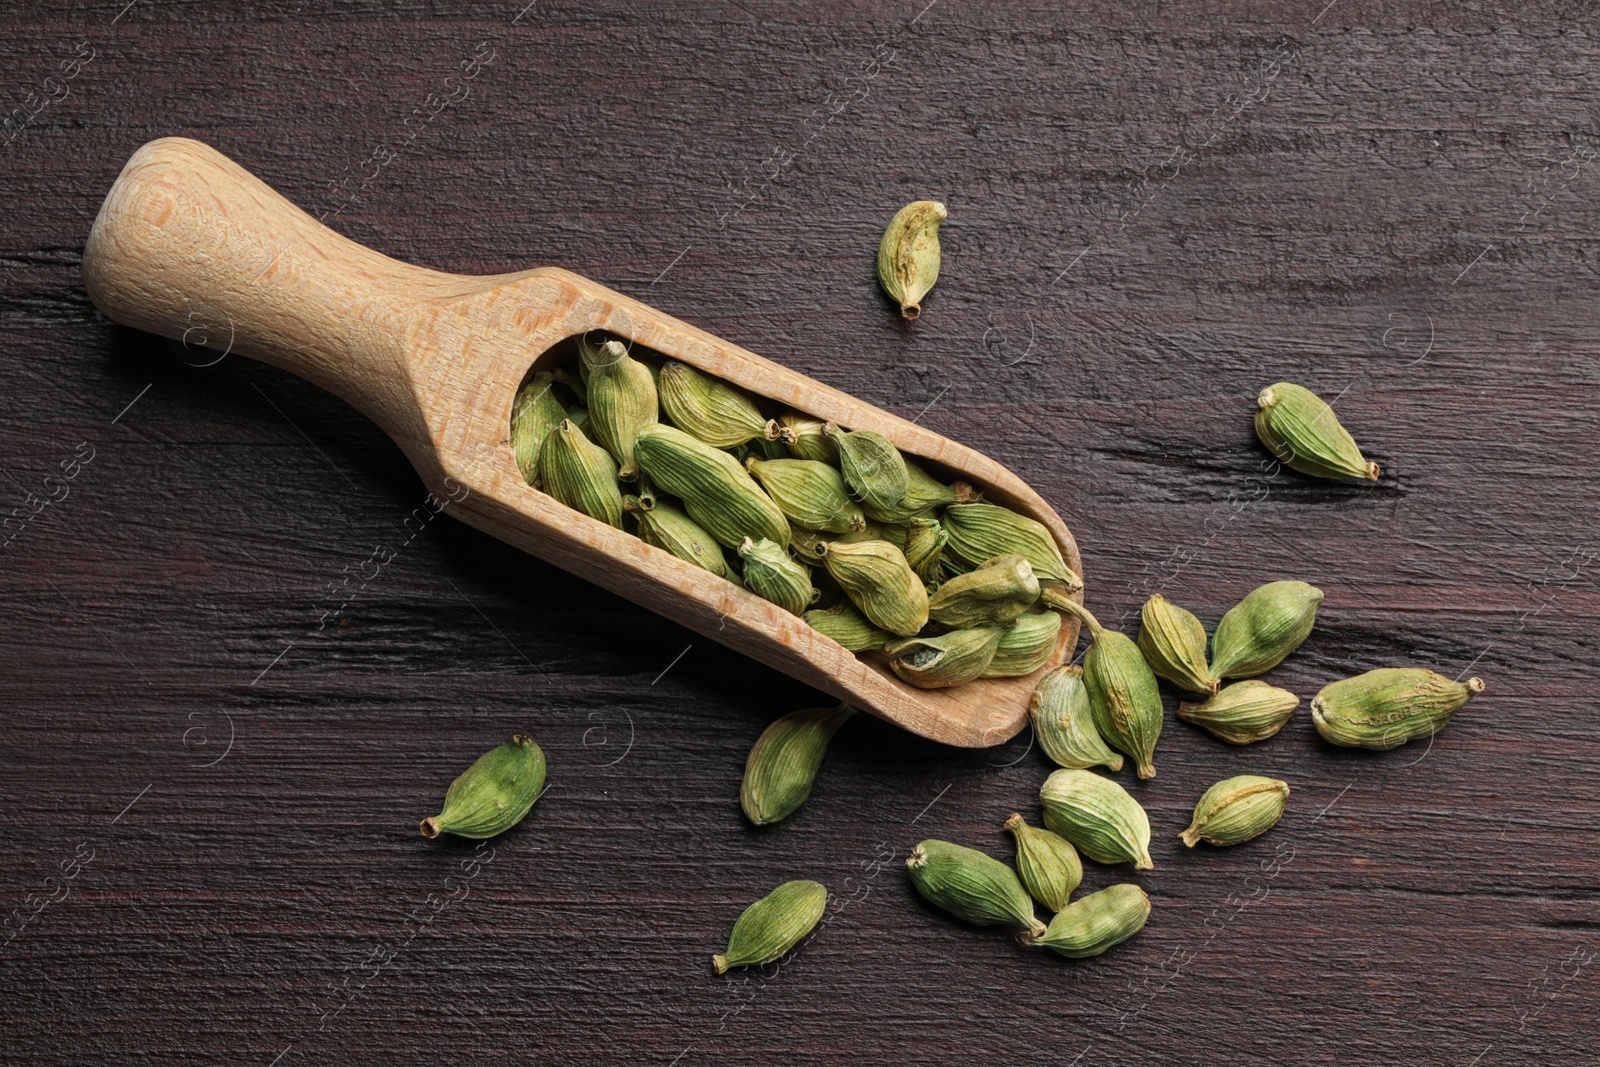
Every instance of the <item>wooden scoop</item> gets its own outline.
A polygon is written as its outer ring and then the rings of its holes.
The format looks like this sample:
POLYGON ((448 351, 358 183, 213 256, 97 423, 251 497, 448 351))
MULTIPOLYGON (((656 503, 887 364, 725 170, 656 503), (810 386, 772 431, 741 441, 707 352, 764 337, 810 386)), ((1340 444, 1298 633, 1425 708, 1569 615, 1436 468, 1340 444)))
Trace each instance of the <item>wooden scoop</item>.
MULTIPOLYGON (((83 267, 86 290, 104 315, 131 327, 249 356, 293 372, 340 396, 383 428, 402 447, 428 488, 455 517, 847 702, 943 743, 974 747, 1000 744, 1022 729, 1037 676, 979 681, 943 691, 907 687, 883 664, 855 656, 793 615, 719 577, 563 505, 523 482, 508 443, 513 397, 535 367, 551 364, 576 336, 600 329, 698 368, 772 402, 851 429, 877 431, 936 473, 967 479, 993 500, 1032 516, 1051 530, 1069 567, 1082 573, 1074 540, 1060 518, 1020 479, 987 457, 567 271, 550 267, 487 277, 453 275, 404 264, 350 241, 305 214, 233 161, 197 141, 165 137, 135 152, 108 194, 87 241, 83 267)), ((1066 617, 1052 667, 1075 645, 1079 624, 1066 617)))

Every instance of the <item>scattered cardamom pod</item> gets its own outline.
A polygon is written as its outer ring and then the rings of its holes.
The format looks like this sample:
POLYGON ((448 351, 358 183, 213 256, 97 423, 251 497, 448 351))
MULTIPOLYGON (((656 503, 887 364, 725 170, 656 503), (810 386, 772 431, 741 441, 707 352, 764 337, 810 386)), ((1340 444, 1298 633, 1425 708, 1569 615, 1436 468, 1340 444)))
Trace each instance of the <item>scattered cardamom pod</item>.
POLYGON ((1223 741, 1238 745, 1248 744, 1270 738, 1286 724, 1301 701, 1295 694, 1254 679, 1233 683, 1202 703, 1180 703, 1177 710, 1177 718, 1199 726, 1223 741))
POLYGON ((1282 815, 1290 789, 1286 782, 1256 775, 1240 775, 1219 782, 1209 788, 1197 803, 1191 824, 1179 837, 1191 849, 1200 839, 1221 846, 1235 845, 1259 836, 1278 822, 1282 815))
POLYGON ((1247 678, 1262 674, 1278 664, 1305 641, 1314 626, 1316 613, 1324 595, 1320 589, 1301 581, 1276 581, 1258 587, 1225 614, 1213 634, 1211 672, 1218 678, 1247 678))
POLYGON ((1137 643, 1154 674, 1192 692, 1215 694, 1221 686, 1221 680, 1212 675, 1206 659, 1207 637, 1204 627, 1192 613, 1171 603, 1158 593, 1148 598, 1141 612, 1141 628, 1137 643))
POLYGON ((913 517, 907 521, 905 528, 907 532, 904 554, 912 568, 926 585, 933 586, 942 581, 941 553, 948 540, 948 535, 936 518, 913 517))
POLYGON ((1111 886, 1084 897, 1056 914, 1043 935, 1028 939, 1027 943, 1047 948, 1067 957, 1077 959, 1093 957, 1126 940, 1143 928, 1151 909, 1148 897, 1138 885, 1125 883, 1111 886))
POLYGON ((1082 588, 1081 579, 1067 567, 1053 538, 1043 524, 998 505, 976 502, 950 505, 943 513, 941 520, 949 535, 948 549, 972 567, 997 556, 1020 553, 1028 560, 1042 586, 1050 582, 1060 583, 1068 594, 1082 588))
POLYGON ((1083 878, 1082 865, 1075 848, 1064 838, 1048 830, 1029 826, 1020 814, 1012 814, 1004 824, 1004 829, 1012 834, 1016 842, 1016 870, 1022 884, 1036 901, 1053 913, 1065 909, 1083 878))
POLYGON ((832 437, 825 433, 826 422, 792 411, 780 414, 778 420, 781 435, 791 455, 796 458, 822 462, 835 466, 839 463, 837 446, 832 437))
POLYGON ((1146 813, 1136 800, 1114 781, 1084 769, 1061 769, 1052 773, 1041 788, 1040 795, 1046 827, 1069 840, 1084 854, 1101 863, 1132 862, 1138 870, 1152 869, 1153 865, 1149 852, 1150 829, 1146 813))
POLYGON ((712 957, 716 973, 720 975, 735 967, 760 965, 777 960, 802 940, 819 922, 826 908, 828 894, 824 886, 814 881, 801 880, 784 883, 745 910, 735 924, 725 952, 712 957))
POLYGON ((1114 772, 1122 770, 1123 758, 1107 746, 1095 727, 1087 688, 1082 681, 1083 670, 1079 665, 1057 667, 1045 674, 1035 689, 1030 702, 1030 712, 1036 735, 1045 754, 1061 767, 1075 769, 1103 766, 1114 772))
POLYGON ((910 567, 901 551, 885 541, 865 541, 850 543, 836 541, 819 543, 823 562, 827 570, 866 617, 878 626, 899 636, 910 637, 918 634, 928 621, 928 597, 925 587, 910 567))
POLYGON ((1046 665, 1055 651, 1062 627, 1062 616, 1052 611, 1024 614, 1006 629, 983 677, 1019 677, 1028 675, 1046 665))
POLYGON ((712 537, 684 513, 672 505, 649 498, 630 495, 623 499, 623 511, 635 519, 638 537, 646 543, 703 568, 721 577, 728 577, 727 563, 721 549, 712 537))
POLYGON ((974 925, 1010 925, 1039 935, 1046 926, 1035 917, 1033 902, 1012 869, 981 851, 930 838, 917 844, 906 863, 913 885, 926 901, 974 925))
POLYGON ((555 382, 553 375, 539 372, 517 392, 513 405, 510 426, 510 443, 518 468, 526 482, 533 486, 538 480, 538 456, 544 440, 567 416, 565 410, 551 389, 555 382))
POLYGON ((951 627, 964 627, 982 624, 1006 625, 1021 617, 1039 598, 1040 586, 1026 557, 1017 553, 993 557, 971 572, 952 578, 939 587, 929 598, 929 618, 951 627))
POLYGON ((822 462, 797 459, 763 460, 752 456, 745 459, 745 466, 792 523, 808 529, 839 534, 865 530, 866 522, 861 506, 849 498, 842 476, 836 469, 822 462))
POLYGON ((639 476, 633 453, 634 442, 641 428, 657 422, 659 413, 655 381, 648 367, 628 354, 627 348, 620 341, 610 340, 597 348, 584 350, 588 370, 587 401, 594 437, 618 462, 618 478, 631 482, 639 476))
POLYGON ((970 484, 960 481, 947 485, 937 480, 916 464, 902 457, 907 473, 907 493, 900 503, 883 509, 867 499, 862 505, 868 516, 876 521, 888 523, 904 523, 915 516, 932 517, 933 510, 957 503, 978 502, 979 494, 970 484))
POLYGON ((790 556, 786 546, 766 539, 754 541, 747 536, 736 549, 743 560, 743 574, 745 585, 751 592, 796 615, 801 615, 820 596, 812 584, 810 572, 790 556))
POLYGON ((562 421, 546 438, 540 450, 539 473, 543 491, 565 505, 619 529, 622 525, 622 497, 617 481, 617 464, 605 449, 591 442, 568 418, 562 421))
POLYGON ((829 422, 823 432, 833 440, 838 449, 841 472, 846 483, 862 502, 864 508, 869 506, 881 512, 893 509, 904 501, 909 488, 909 477, 904 459, 898 450, 882 435, 872 431, 846 431, 829 422))
POLYGON ((799 809, 808 798, 828 745, 835 733, 854 713, 854 709, 842 704, 838 706, 800 710, 779 718, 764 731, 749 753, 741 789, 741 804, 745 814, 756 826, 776 823, 799 809))
POLYGON ((1429 737, 1443 729, 1457 711, 1485 688, 1483 681, 1475 676, 1462 683, 1421 668, 1382 668, 1324 686, 1311 703, 1311 716, 1319 734, 1332 744, 1378 750, 1391 749, 1416 738, 1429 737))
POLYGON ((882 649, 890 658, 890 666, 896 675, 909 684, 924 689, 946 688, 964 684, 982 676, 994 656, 1004 631, 1001 626, 981 625, 953 631, 934 637, 911 637, 888 644, 882 649))
POLYGON ((659 379, 661 408, 674 425, 702 442, 720 448, 732 448, 758 437, 779 438, 780 428, 775 421, 766 419, 748 397, 728 385, 681 362, 669 360, 661 368, 659 379))
POLYGON ((510 741, 491 750, 480 757, 448 787, 441 813, 423 820, 420 825, 423 836, 432 839, 445 832, 472 839, 483 839, 495 836, 513 827, 525 817, 542 790, 546 775, 546 760, 540 747, 529 737, 514 734, 510 741))
POLYGON ((947 216, 947 209, 941 202, 916 200, 899 210, 889 224, 880 242, 877 263, 879 281, 886 293, 899 304, 902 316, 908 320, 920 317, 920 301, 937 281, 940 267, 939 225, 947 216))
POLYGON ((1157 680, 1135 642, 1119 632, 1104 629, 1093 615, 1075 601, 1067 600, 1062 604, 1086 625, 1091 634, 1091 643, 1083 658, 1084 677, 1097 730, 1106 742, 1134 760, 1138 778, 1154 778, 1153 754, 1163 725, 1164 714, 1157 680))
POLYGON ((790 525, 776 504, 760 489, 736 459, 674 427, 658 423, 644 428, 635 439, 635 457, 641 469, 657 485, 680 498, 688 515, 725 547, 736 548, 746 537, 786 543, 790 536, 790 525))
POLYGON ((848 651, 855 652, 879 650, 897 637, 874 625, 851 604, 846 602, 827 609, 814 609, 806 612, 804 618, 812 628, 834 640, 848 651))
POLYGON ((1304 387, 1288 382, 1279 382, 1264 389, 1259 393, 1255 424, 1258 437, 1273 455, 1292 469, 1311 476, 1332 479, 1356 479, 1377 481, 1380 471, 1378 464, 1366 460, 1353 438, 1340 422, 1330 406, 1304 387))

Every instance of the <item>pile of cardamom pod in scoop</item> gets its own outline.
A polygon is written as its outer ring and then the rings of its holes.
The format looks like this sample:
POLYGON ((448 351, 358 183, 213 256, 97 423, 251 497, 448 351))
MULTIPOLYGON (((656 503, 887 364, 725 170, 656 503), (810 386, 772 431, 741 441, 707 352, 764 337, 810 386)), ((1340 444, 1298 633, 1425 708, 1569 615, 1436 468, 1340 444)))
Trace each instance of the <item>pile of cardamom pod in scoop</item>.
POLYGON ((632 529, 643 541, 741 586, 797 616, 853 653, 881 652, 900 679, 919 688, 946 688, 981 678, 1029 675, 1046 664, 1055 649, 1070 594, 1081 587, 1049 532, 1038 521, 988 502, 966 482, 943 483, 873 431, 852 431, 788 410, 769 418, 749 395, 688 365, 630 349, 617 339, 579 338, 578 369, 536 372, 515 397, 510 428, 511 447, 524 479, 562 503, 617 528, 632 529))

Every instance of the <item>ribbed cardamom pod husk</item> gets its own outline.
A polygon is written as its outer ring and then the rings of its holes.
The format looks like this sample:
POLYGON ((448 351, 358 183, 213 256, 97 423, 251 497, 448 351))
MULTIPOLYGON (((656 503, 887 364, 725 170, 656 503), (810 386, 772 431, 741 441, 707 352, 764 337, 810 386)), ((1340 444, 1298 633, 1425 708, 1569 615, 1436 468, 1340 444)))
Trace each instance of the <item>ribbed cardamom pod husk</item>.
POLYGON ((514 734, 510 741, 491 750, 480 757, 448 787, 442 809, 438 815, 422 820, 420 826, 423 836, 433 838, 444 832, 472 839, 493 837, 513 827, 525 817, 540 794, 546 778, 546 760, 540 747, 529 737, 514 734))
POLYGON ((1292 716, 1301 701, 1295 694, 1257 680, 1245 680, 1228 685, 1206 701, 1199 703, 1180 703, 1177 710, 1177 718, 1201 727, 1219 739, 1232 744, 1243 745, 1265 740, 1280 731, 1292 716))
POLYGON ((750 457, 766 460, 790 460, 794 458, 789 453, 787 444, 780 440, 775 440, 762 436, 753 439, 740 447, 746 450, 745 457, 739 457, 742 461, 750 457))
POLYGON ((828 897, 826 887, 814 881, 801 880, 784 883, 745 910, 735 924, 725 952, 713 955, 713 966, 719 975, 735 967, 760 965, 777 960, 802 940, 817 925, 825 911, 828 897))
POLYGON ((882 649, 890 658, 890 668, 906 683, 924 689, 940 689, 965 684, 981 676, 992 660, 1005 630, 989 624, 949 632, 935 637, 912 637, 890 643, 882 649))
POLYGON ((538 373, 519 390, 514 400, 510 425, 510 444, 519 470, 527 483, 534 486, 538 480, 538 457, 543 441, 567 416, 564 408, 552 391, 555 380, 552 374, 538 373))
POLYGON ((1273 455, 1292 469, 1314 477, 1376 481, 1380 472, 1378 464, 1366 460, 1353 438, 1338 420, 1331 407, 1309 390, 1293 383, 1279 382, 1262 390, 1258 396, 1255 426, 1258 437, 1273 455))
POLYGON ((810 572, 790 556, 786 543, 780 544, 764 538, 758 542, 746 537, 737 548, 742 559, 744 583, 751 592, 796 615, 803 615, 807 608, 816 601, 819 595, 812 583, 810 572))
POLYGON ((849 651, 858 652, 881 649, 897 637, 872 623, 851 604, 846 602, 827 609, 814 609, 806 612, 804 618, 812 628, 832 639, 849 651))
POLYGON ((1192 613, 1173 604, 1158 593, 1148 598, 1141 612, 1141 627, 1137 643, 1147 662, 1155 674, 1188 691, 1209 694, 1217 693, 1222 681, 1212 675, 1206 659, 1207 637, 1204 627, 1192 613))
POLYGON ((915 516, 932 517, 935 511, 951 504, 977 502, 980 495, 969 483, 959 481, 946 486, 910 460, 904 460, 907 474, 907 492, 905 498, 898 504, 888 508, 881 508, 869 501, 863 500, 863 507, 869 517, 879 522, 892 523, 903 523, 915 516))
POLYGON ((982 624, 1007 625, 1019 618, 1039 599, 1040 586, 1026 557, 1018 553, 993 557, 974 570, 944 582, 929 598, 929 618, 951 627, 964 627, 982 624))
POLYGON ((1025 614, 1006 628, 992 659, 981 677, 1019 677, 1028 675, 1046 665, 1055 650, 1062 625, 1062 617, 1052 610, 1038 613, 1025 614))
POLYGON ((1389 750, 1416 738, 1429 737, 1443 729, 1457 711, 1485 688, 1483 680, 1472 676, 1463 683, 1421 668, 1382 668, 1324 686, 1311 703, 1311 716, 1319 734, 1332 744, 1378 750, 1389 750))
POLYGON ((1190 826, 1180 835, 1180 839, 1191 849, 1200 839, 1221 846, 1235 845, 1259 836, 1278 822, 1282 815, 1290 789, 1286 782, 1256 775, 1240 775, 1219 782, 1209 788, 1197 803, 1190 826))
POLYGON ((661 501, 654 501, 647 507, 640 496, 624 496, 623 510, 635 520, 638 536, 644 542, 723 577, 728 577, 727 563, 720 547, 712 537, 678 508, 661 501))
POLYGON ((904 553, 908 545, 909 529, 906 525, 880 523, 868 518, 864 530, 838 535, 835 539, 843 543, 849 543, 872 540, 884 541, 891 544, 904 553))
POLYGON ((1152 869, 1153 865, 1149 852, 1150 829, 1147 815, 1137 801, 1116 782, 1085 769, 1061 769, 1052 773, 1041 788, 1040 795, 1046 827, 1069 840, 1084 854, 1100 863, 1132 862, 1138 870, 1152 869))
POLYGON ((905 319, 917 319, 921 314, 920 302, 937 281, 941 258, 938 234, 939 225, 947 216, 946 206, 936 201, 915 201, 900 209, 891 220, 880 242, 877 263, 879 281, 887 295, 897 302, 905 319))
POLYGON ((620 341, 610 340, 597 348, 585 347, 583 359, 588 370, 587 401, 593 436, 618 462, 618 477, 625 481, 635 480, 639 473, 632 452, 639 430, 658 421, 659 413, 655 381, 648 367, 628 354, 627 348, 620 341))
POLYGON ((911 567, 927 586, 935 586, 944 580, 943 570, 941 566, 941 554, 949 536, 935 518, 912 517, 905 525, 907 534, 904 552, 911 567))
POLYGON ((1324 596, 1320 589, 1301 581, 1276 581, 1258 587, 1225 614, 1213 634, 1211 671, 1218 678, 1249 678, 1263 673, 1275 666, 1303 643, 1313 629, 1317 610, 1324 596))
POLYGON ((1080 959, 1096 956, 1133 936, 1144 926, 1151 909, 1148 897, 1138 885, 1126 883, 1111 886, 1083 897, 1056 914, 1043 935, 1030 939, 1027 943, 1050 949, 1069 958, 1080 959))
POLYGON ((777 439, 780 431, 777 423, 767 419, 747 396, 726 384, 683 363, 669 360, 662 367, 659 378, 661 408, 674 425, 702 442, 720 448, 732 448, 758 437, 777 439))
POLYGON ((542 489, 563 504, 619 529, 622 525, 622 497, 617 480, 617 464, 605 449, 593 443, 568 419, 561 422, 546 438, 540 450, 539 471, 542 489))
POLYGON ((745 814, 755 825, 766 825, 780 821, 799 809, 808 798, 828 745, 835 733, 854 713, 854 709, 841 705, 792 712, 778 719, 763 732, 748 755, 741 791, 741 804, 745 814))
POLYGON ((1028 560, 1041 584, 1053 580, 1066 586, 1068 592, 1081 588, 1081 580, 1065 563, 1054 539, 1043 525, 1032 519, 997 505, 978 502, 948 506, 940 518, 949 535, 948 550, 972 567, 1000 555, 1021 554, 1028 560))
POLYGON ((1039 743, 1047 756, 1061 767, 1075 769, 1103 766, 1114 772, 1122 770, 1124 759, 1107 746, 1095 726, 1087 688, 1082 679, 1083 669, 1075 664, 1057 668, 1045 674, 1035 689, 1030 701, 1030 714, 1039 743))
POLYGON ((878 511, 891 511, 905 500, 909 487, 909 480, 904 459, 896 448, 882 435, 872 431, 846 431, 830 423, 823 431, 834 440, 839 452, 840 469, 846 483, 862 503, 864 509, 869 506, 878 511))
POLYGON ((918 634, 928 622, 928 596, 925 588, 899 549, 885 541, 821 542, 822 559, 827 570, 866 617, 875 624, 899 636, 909 637, 918 634))
POLYGON ((866 529, 866 519, 859 504, 849 498, 842 476, 832 467, 822 462, 796 459, 763 460, 752 456, 745 459, 745 466, 793 524, 813 530, 842 534, 866 529))
POLYGON ((1016 843, 1016 870, 1022 884, 1037 902, 1052 912, 1058 912, 1067 907, 1072 893, 1076 891, 1083 878, 1082 864, 1076 850, 1070 842, 1052 831, 1029 826, 1019 814, 1012 814, 1005 822, 1004 829, 1012 833, 1016 843))
POLYGON ((687 514, 725 547, 736 548, 746 537, 787 543, 791 526, 778 507, 759 487, 734 457, 697 439, 679 429, 659 423, 642 429, 635 442, 635 456, 641 470, 658 486, 682 499, 687 514))
POLYGON ((838 450, 834 439, 825 433, 826 422, 792 411, 779 415, 778 420, 782 437, 791 455, 795 458, 823 462, 836 467, 839 462, 838 450))
POLYGON ((1083 658, 1083 674, 1098 732, 1106 742, 1134 760, 1137 774, 1141 779, 1155 777, 1153 754, 1163 725, 1164 713, 1157 679, 1134 641, 1119 632, 1104 629, 1095 617, 1079 604, 1069 600, 1062 605, 1082 620, 1090 631, 1091 643, 1083 658))
POLYGON ((906 863, 913 885, 925 900, 959 918, 979 926, 1010 925, 1038 935, 1046 926, 1036 918, 1032 901, 1012 868, 980 851, 931 838, 916 845, 906 863))

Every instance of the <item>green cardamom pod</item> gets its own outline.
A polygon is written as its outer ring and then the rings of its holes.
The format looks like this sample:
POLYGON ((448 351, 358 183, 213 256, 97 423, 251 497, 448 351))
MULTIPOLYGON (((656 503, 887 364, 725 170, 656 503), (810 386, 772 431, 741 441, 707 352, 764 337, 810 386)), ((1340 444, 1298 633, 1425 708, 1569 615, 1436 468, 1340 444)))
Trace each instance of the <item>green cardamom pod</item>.
POLYGON ((669 360, 662 367, 659 378, 661 408, 674 425, 702 442, 720 448, 732 448, 759 437, 778 438, 781 429, 775 421, 766 419, 747 396, 724 383, 683 363, 669 360))
POLYGON ((935 518, 913 517, 906 522, 907 533, 904 551, 909 564, 926 585, 935 586, 943 580, 941 561, 942 550, 948 541, 948 536, 943 527, 935 518))
POLYGON ((569 507, 620 529, 622 525, 622 497, 617 481, 617 465, 605 449, 593 443, 568 419, 561 422, 546 438, 540 450, 539 471, 543 491, 569 507))
POLYGON ((992 660, 983 673, 982 677, 1022 677, 1030 674, 1046 665, 1056 649, 1062 624, 1062 616, 1052 611, 1022 615, 1005 630, 992 660))
POLYGON ((858 652, 882 649, 888 643, 895 640, 895 636, 874 625, 851 604, 846 602, 827 609, 814 609, 806 612, 804 618, 812 628, 830 638, 849 651, 858 652))
POLYGON ((1142 609, 1138 646, 1155 674, 1188 691, 1215 694, 1221 686, 1221 679, 1212 676, 1206 660, 1207 636, 1204 627, 1192 613, 1171 603, 1158 593, 1148 599, 1142 609))
POLYGON ((801 880, 784 883, 745 910, 735 924, 725 952, 712 956, 716 973, 720 975, 735 967, 760 965, 777 960, 802 940, 819 922, 826 908, 828 894, 824 886, 814 881, 801 880))
POLYGON ((635 440, 640 430, 657 422, 659 414, 656 385, 649 368, 629 355, 626 346, 613 339, 596 348, 585 347, 583 359, 588 370, 587 403, 594 438, 619 462, 618 477, 625 481, 636 480, 638 472, 633 453, 635 440))
POLYGON ((565 410, 551 389, 555 382, 553 375, 540 372, 518 391, 513 404, 510 428, 510 444, 519 470, 527 483, 534 486, 538 480, 538 457, 543 441, 567 416, 565 410))
POLYGON ((636 521, 638 537, 644 542, 725 578, 729 575, 726 560, 715 540, 683 512, 669 504, 652 500, 646 507, 645 498, 631 495, 624 497, 623 510, 636 521))
POLYGON ((686 513, 725 547, 736 548, 746 537, 786 543, 791 535, 789 523, 775 503, 760 489, 736 459, 676 428, 658 423, 642 429, 635 442, 635 457, 642 471, 657 485, 682 499, 686 513))
POLYGON ((745 459, 745 466, 792 523, 809 529, 839 534, 865 530, 866 519, 859 504, 849 498, 842 476, 832 467, 822 462, 796 459, 762 460, 752 456, 745 459))
POLYGON ((1041 788, 1040 795, 1046 827, 1069 840, 1084 854, 1101 863, 1132 862, 1138 870, 1152 869, 1153 865, 1149 852, 1150 829, 1147 815, 1137 801, 1116 782, 1085 769, 1061 769, 1052 773, 1041 788))
POLYGON ((1292 469, 1311 476, 1329 479, 1356 479, 1377 481, 1380 471, 1378 464, 1366 460, 1353 438, 1341 424, 1330 406, 1310 391, 1294 383, 1279 382, 1260 391, 1254 422, 1258 437, 1273 455, 1292 469))
POLYGON ((1019 618, 1039 599, 1039 583, 1027 559, 1019 553, 994 557, 972 571, 946 581, 929 598, 929 617, 947 626, 962 627, 984 624, 1007 625, 1019 618))
POLYGON ((921 314, 920 302, 937 280, 940 267, 939 225, 947 216, 946 206, 936 201, 915 201, 899 210, 889 224, 880 242, 877 261, 878 278, 885 292, 899 304, 902 316, 907 319, 917 319, 921 314))
POLYGON ((909 488, 909 477, 904 459, 898 450, 882 435, 872 431, 846 431, 830 423, 823 431, 834 440, 839 452, 840 467, 844 480, 865 507, 869 506, 879 511, 889 511, 904 502, 909 488))
POLYGON ((952 504, 978 502, 980 495, 970 484, 960 481, 947 485, 939 481, 916 464, 902 457, 907 473, 907 494, 901 502, 891 507, 881 508, 869 500, 864 500, 862 505, 868 517, 880 522, 891 523, 904 523, 916 516, 931 517, 935 510, 952 504))
POLYGON ((882 524, 868 518, 864 530, 838 535, 836 540, 846 543, 872 540, 883 541, 891 544, 904 553, 907 547, 909 532, 908 526, 896 524, 882 524))
POLYGON ((1259 836, 1278 822, 1282 815, 1290 789, 1286 782, 1255 775, 1240 775, 1219 782, 1209 788, 1197 803, 1191 824, 1179 837, 1191 849, 1200 839, 1221 846, 1235 845, 1259 836))
POLYGON ((1030 939, 1028 943, 1050 949, 1069 958, 1079 959, 1093 957, 1126 940, 1143 928, 1151 909, 1148 897, 1138 885, 1126 883, 1111 886, 1083 897, 1056 914, 1043 935, 1030 939))
POLYGON ((1429 737, 1443 729, 1457 710, 1486 688, 1482 680, 1473 676, 1463 683, 1421 668, 1382 668, 1324 686, 1311 703, 1312 720, 1320 736, 1336 745, 1382 750, 1391 749, 1416 738, 1429 737))
POLYGON ((1278 664, 1305 641, 1314 626, 1316 613, 1324 595, 1320 589, 1301 581, 1278 581, 1259 586, 1225 614, 1213 634, 1211 672, 1218 678, 1247 678, 1262 674, 1278 664))
POLYGON ((1295 694, 1257 680, 1245 680, 1229 685, 1203 703, 1180 703, 1177 710, 1177 718, 1199 726, 1223 741, 1238 745, 1248 744, 1270 738, 1286 724, 1301 701, 1295 694))
POLYGON ((828 745, 835 733, 854 713, 854 709, 841 705, 793 712, 778 719, 765 730, 750 751, 741 788, 741 805, 747 817, 757 826, 779 822, 800 808, 808 798, 828 745))
POLYGON ((935 637, 912 637, 887 644, 883 650, 890 658, 890 668, 906 683, 924 689, 946 688, 964 684, 982 676, 993 657, 1004 633, 1003 627, 982 625, 954 631, 935 637))
POLYGON ((796 615, 803 615, 807 608, 818 599, 819 593, 813 586, 809 570, 790 556, 786 546, 766 539, 755 541, 747 537, 738 545, 738 552, 743 560, 743 574, 745 585, 751 592, 796 615))
POLYGON ((1043 525, 1032 519, 997 505, 978 502, 950 505, 940 518, 949 535, 948 549, 971 566, 977 566, 994 557, 1009 554, 1021 554, 1028 560, 1041 584, 1057 582, 1065 586, 1067 594, 1082 588, 1081 580, 1064 562, 1054 539, 1043 525))
POLYGON ((1074 601, 1068 600, 1062 604, 1087 626, 1091 635, 1091 643, 1083 658, 1084 677, 1096 726, 1105 741, 1134 760, 1138 778, 1154 778, 1153 754, 1163 725, 1164 714, 1157 679, 1134 641, 1119 632, 1104 629, 1091 613, 1074 601))
POLYGON ((903 553, 893 545, 883 541, 820 542, 821 558, 827 571, 868 619, 878 626, 899 636, 908 637, 918 634, 928 621, 928 597, 925 587, 907 562, 903 553))
POLYGON ((1004 829, 1012 833, 1016 843, 1016 870, 1023 885, 1037 902, 1052 912, 1058 912, 1067 907, 1071 896, 1082 882, 1083 872, 1081 861, 1074 846, 1064 838, 1048 830, 1029 826, 1020 814, 1012 814, 1004 824, 1004 829))
POLYGON ((825 433, 826 422, 790 410, 780 415, 778 421, 783 440, 793 458, 822 462, 835 466, 839 463, 838 448, 833 438, 825 433))
POLYGON ((916 845, 906 863, 913 885, 926 901, 976 926, 1011 925, 1038 935, 1046 926, 1036 918, 1032 900, 1011 868, 980 851, 931 838, 916 845))
POLYGON ((574 426, 587 436, 591 431, 591 425, 589 413, 586 407, 580 406, 568 411, 568 420, 572 422, 574 426))
POLYGON ((1036 735, 1045 754, 1060 767, 1075 769, 1103 766, 1114 772, 1122 770, 1123 757, 1110 749, 1101 737, 1094 723, 1088 691, 1082 680, 1083 670, 1079 665, 1058 667, 1045 674, 1035 689, 1030 702, 1030 713, 1036 735))
POLYGON ((529 737, 514 734, 510 741, 491 750, 480 757, 448 787, 441 813, 423 820, 420 825, 422 835, 432 839, 445 832, 472 839, 483 839, 495 836, 513 827, 526 816, 543 788, 546 775, 546 760, 540 747, 529 737))

